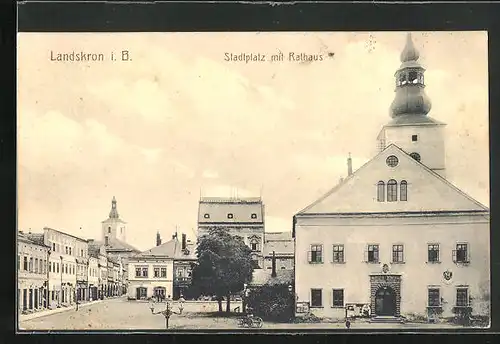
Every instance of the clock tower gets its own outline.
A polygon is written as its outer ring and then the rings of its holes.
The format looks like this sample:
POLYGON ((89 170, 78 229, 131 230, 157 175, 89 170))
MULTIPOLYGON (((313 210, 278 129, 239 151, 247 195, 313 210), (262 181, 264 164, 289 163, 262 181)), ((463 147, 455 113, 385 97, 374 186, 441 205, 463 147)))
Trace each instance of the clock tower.
POLYGON ((431 109, 431 102, 425 92, 424 74, 425 70, 418 61, 420 56, 418 51, 415 47, 410 33, 408 33, 405 47, 400 56, 401 64, 395 75, 395 97, 390 108, 391 121, 384 126, 377 137, 379 150, 381 151, 391 144, 395 144, 406 152, 412 157, 443 177, 445 177, 445 148, 443 131, 445 124, 427 116, 431 109))
POLYGON ((119 214, 117 210, 117 203, 114 195, 111 204, 111 208, 108 219, 102 222, 102 234, 104 241, 112 242, 118 240, 126 243, 126 222, 119 218, 119 214))

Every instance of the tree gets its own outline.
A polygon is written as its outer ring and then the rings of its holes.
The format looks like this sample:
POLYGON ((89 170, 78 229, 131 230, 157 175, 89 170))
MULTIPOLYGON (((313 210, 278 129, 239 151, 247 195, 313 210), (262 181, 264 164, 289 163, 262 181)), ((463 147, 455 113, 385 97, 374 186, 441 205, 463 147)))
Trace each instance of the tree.
POLYGON ((196 250, 198 263, 193 270, 192 275, 192 284, 204 294, 216 296, 219 304, 219 311, 222 312, 222 303, 223 297, 226 297, 226 312, 230 312, 230 298, 233 293, 239 292, 244 289, 244 284, 251 280, 253 269, 250 249, 243 241, 240 237, 233 236, 229 234, 228 230, 218 227, 210 228, 208 235, 200 236, 196 250))
POLYGON ((288 321, 293 318, 295 301, 292 293, 288 289, 288 284, 279 284, 277 285, 265 285, 251 290, 248 299, 248 306, 252 308, 253 313, 265 319, 276 321, 288 321))

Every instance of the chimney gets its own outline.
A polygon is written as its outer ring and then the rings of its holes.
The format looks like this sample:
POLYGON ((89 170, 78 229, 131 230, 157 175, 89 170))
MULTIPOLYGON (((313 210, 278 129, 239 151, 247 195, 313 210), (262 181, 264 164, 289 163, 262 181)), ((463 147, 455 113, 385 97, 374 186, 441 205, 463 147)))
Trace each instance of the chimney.
POLYGON ((182 247, 181 245, 182 250, 185 250, 186 248, 186 234, 182 234, 182 247))
POLYGON ((276 264, 275 251, 273 251, 272 260, 272 272, 271 277, 273 277, 273 278, 277 276, 276 269, 276 264))
POLYGON ((348 176, 351 176, 352 174, 352 164, 351 153, 349 153, 347 161, 348 169, 348 176))
POLYGON ((105 246, 108 246, 109 244, 109 237, 107 236, 105 236, 105 246))
POLYGON ((158 230, 156 237, 156 246, 160 246, 161 244, 161 239, 159 231, 158 230))

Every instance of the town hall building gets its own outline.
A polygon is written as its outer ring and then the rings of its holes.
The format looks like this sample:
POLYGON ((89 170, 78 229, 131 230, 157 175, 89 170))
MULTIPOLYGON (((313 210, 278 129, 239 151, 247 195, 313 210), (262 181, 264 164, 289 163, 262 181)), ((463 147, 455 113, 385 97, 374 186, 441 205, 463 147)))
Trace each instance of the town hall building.
POLYGON ((344 319, 348 305, 364 305, 373 319, 398 321, 403 317, 421 316, 439 320, 469 310, 475 315, 490 316, 489 304, 490 294, 490 210, 454 186, 446 178, 445 149, 443 128, 445 124, 428 116, 431 109, 431 103, 425 92, 424 69, 419 62, 419 54, 409 33, 405 47, 400 56, 402 64, 395 74, 396 82, 395 98, 391 106, 391 119, 381 130, 377 140, 379 153, 353 173, 350 157, 348 161, 348 176, 322 197, 295 215, 293 231, 295 242, 295 290, 298 303, 306 304, 315 316, 344 319))

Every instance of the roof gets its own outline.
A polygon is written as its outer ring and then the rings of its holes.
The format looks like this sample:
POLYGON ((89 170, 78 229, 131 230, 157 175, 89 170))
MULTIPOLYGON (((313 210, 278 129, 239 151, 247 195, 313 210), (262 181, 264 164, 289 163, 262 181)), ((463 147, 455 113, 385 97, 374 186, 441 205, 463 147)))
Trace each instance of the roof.
POLYGON ((188 259, 192 260, 196 259, 195 244, 192 242, 187 242, 186 249, 184 252, 182 249, 182 243, 176 238, 174 238, 169 241, 145 251, 131 257, 132 259, 137 258, 160 257, 164 258, 177 259, 188 259))
POLYGON ((57 232, 64 235, 71 237, 84 242, 87 242, 87 240, 80 237, 75 236, 70 234, 69 233, 58 230, 52 228, 46 227, 43 228, 43 229, 48 231, 48 230, 57 232))
POLYGON ((426 115, 406 114, 402 114, 404 115, 399 115, 394 117, 391 121, 383 127, 401 126, 406 125, 410 126, 417 125, 445 125, 445 123, 441 122, 430 117, 426 115))
POLYGON ((131 251, 140 252, 140 250, 125 242, 118 239, 112 238, 114 239, 109 240, 109 245, 106 246, 106 250, 110 250, 111 251, 115 250, 126 251, 131 251))
POLYGON ((254 269, 251 282, 248 284, 251 286, 278 285, 285 285, 292 284, 294 280, 294 270, 276 270, 276 277, 271 277, 272 273, 271 270, 263 269, 254 269))
POLYGON ((296 216, 306 215, 335 214, 349 213, 353 214, 374 213, 418 212, 422 214, 429 212, 468 212, 473 211, 487 213, 489 209, 456 187, 444 178, 421 163, 412 158, 405 152, 392 143, 385 149, 329 191, 323 196, 301 211, 296 216), (395 179, 407 179, 409 189, 413 182, 417 187, 413 187, 408 202, 378 202, 373 194, 376 190, 377 180, 388 180, 389 174, 395 179), (399 159, 399 168, 387 173, 386 158, 391 155, 396 155, 399 159), (364 198, 359 195, 367 195, 364 198))
POLYGON ((45 245, 44 240, 43 234, 33 233, 25 233, 21 231, 19 231, 17 235, 17 237, 18 241, 23 242, 34 245, 41 246, 46 247, 44 248, 49 248, 49 246, 45 245))
POLYGON ((234 223, 252 223, 263 224, 264 208, 261 198, 201 198, 199 202, 198 219, 198 223, 207 225, 221 223, 229 224, 234 223), (231 217, 227 214, 232 214, 232 217, 231 217))
POLYGON ((264 256, 269 257, 267 256, 272 256, 273 251, 274 251, 276 256, 289 255, 293 255, 294 253, 294 243, 290 237, 290 240, 284 241, 270 241, 265 243, 264 246, 264 253, 263 251, 264 256))
POLYGON ((292 235, 291 231, 285 231, 281 232, 266 232, 264 233, 265 237, 265 242, 270 241, 287 241, 292 240, 292 235))

